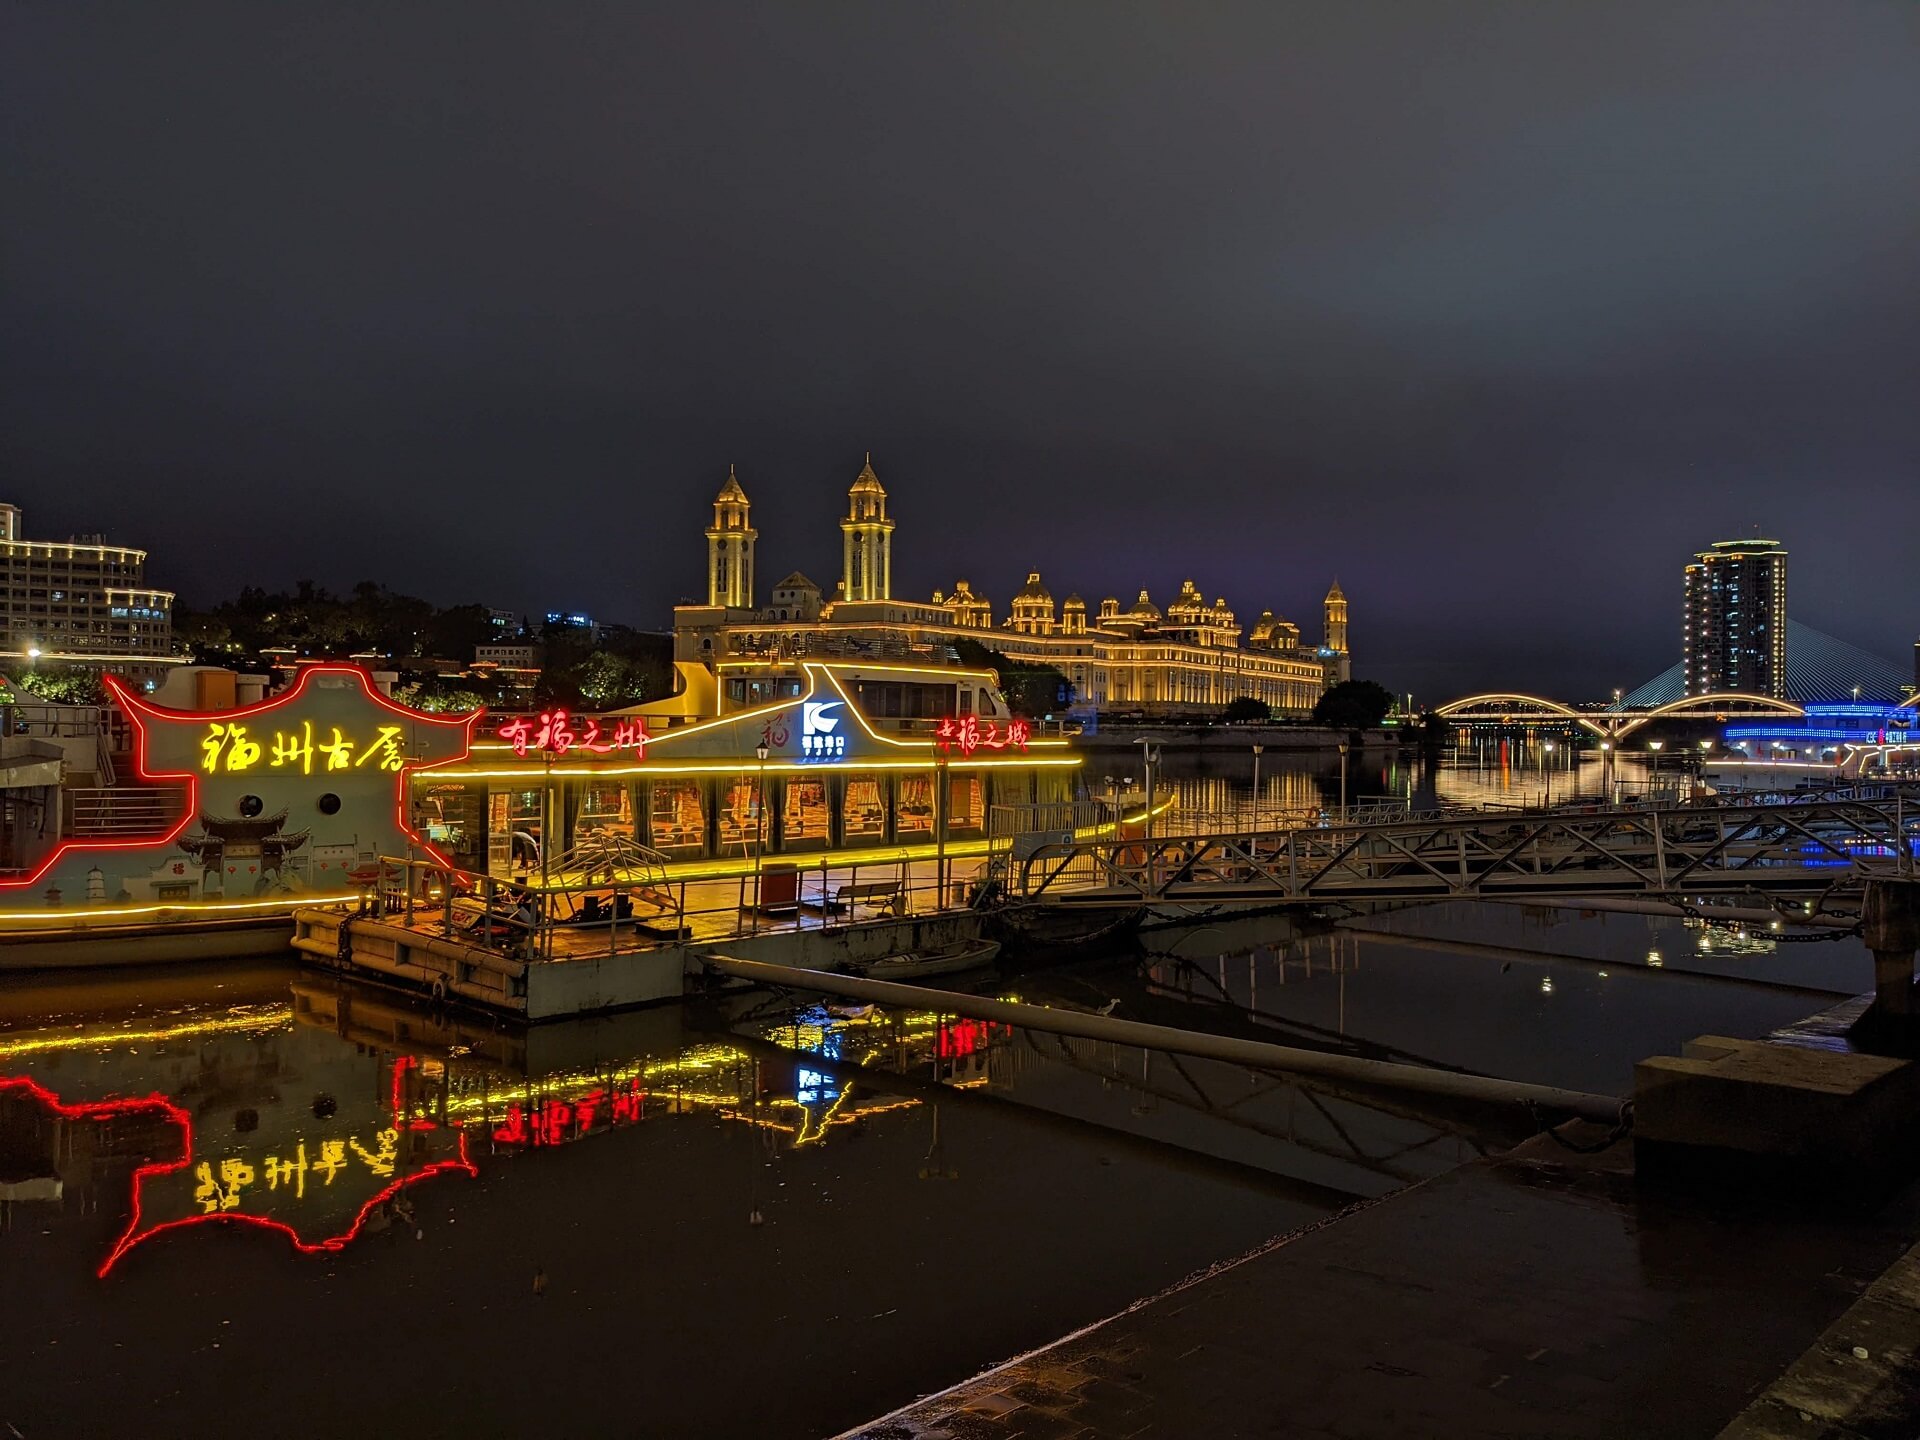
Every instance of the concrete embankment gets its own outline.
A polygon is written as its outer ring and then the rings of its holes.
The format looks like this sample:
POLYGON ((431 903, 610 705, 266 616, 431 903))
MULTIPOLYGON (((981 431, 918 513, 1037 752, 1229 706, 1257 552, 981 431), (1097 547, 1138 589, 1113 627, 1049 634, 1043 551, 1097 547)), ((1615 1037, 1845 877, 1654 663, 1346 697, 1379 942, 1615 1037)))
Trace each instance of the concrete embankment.
POLYGON ((1909 1127, 1882 1123, 1913 1114, 1914 1062, 1853 1051, 1846 1037, 1865 997, 1757 1041, 1696 1041, 1686 1058, 1641 1066, 1637 1139, 1578 1122, 1293 1233, 951 1388, 846 1433, 842 1440, 1243 1436, 1401 1440, 1440 1435, 1699 1437, 1852 1437, 1920 1434, 1920 1252, 1920 1191, 1911 1163, 1873 1167, 1860 1160, 1913 1154, 1909 1127), (1676 1149, 1701 1163, 1676 1168, 1676 1149))
MULTIPOLYGON (((1634 1187, 1629 1147, 1583 1157, 1543 1135, 1505 1157, 1471 1164, 1230 1261, 1128 1310, 846 1434, 859 1440, 946 1440, 1043 1435, 1082 1440, 1098 1437, 1293 1436, 1308 1440, 1401 1440, 1442 1435, 1701 1437, 1714 1434, 1799 1356, 1908 1245, 1920 1217, 1911 1194, 1874 1217, 1774 1208, 1736 1195, 1713 1200, 1649 1195, 1634 1187)), ((1907 1311, 1901 1354, 1920 1333, 1920 1311, 1907 1311)), ((1895 1344, 1883 1329, 1872 1344, 1895 1344)))

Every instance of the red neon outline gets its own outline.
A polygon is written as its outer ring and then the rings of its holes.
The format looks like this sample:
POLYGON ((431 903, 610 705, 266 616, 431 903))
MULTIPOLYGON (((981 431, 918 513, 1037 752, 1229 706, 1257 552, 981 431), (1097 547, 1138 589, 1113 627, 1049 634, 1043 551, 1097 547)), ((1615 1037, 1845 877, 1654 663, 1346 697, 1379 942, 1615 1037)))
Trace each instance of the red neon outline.
MULTIPOLYGON (((154 706, 134 694, 117 676, 103 676, 104 684, 131 721, 135 732, 134 766, 141 780, 152 782, 186 781, 187 801, 181 819, 166 833, 150 837, 123 837, 107 840, 62 840, 38 867, 24 878, 0 881, 0 893, 36 885, 70 853, 92 851, 128 851, 171 844, 198 816, 198 772, 154 772, 147 769, 148 721, 208 722, 259 714, 291 703, 303 694, 312 675, 326 673, 356 676, 364 695, 389 711, 413 721, 463 729, 462 753, 428 764, 405 763, 396 774, 395 818, 402 835, 448 868, 452 862, 410 825, 406 805, 413 774, 465 761, 471 753, 472 726, 483 716, 484 708, 460 717, 445 717, 414 711, 379 693, 365 667, 343 664, 320 664, 302 668, 291 687, 254 705, 219 711, 183 711, 154 706)), ((183 902, 182 909, 206 902, 183 902)))
POLYGON ((20 1089, 63 1119, 101 1119, 155 1109, 180 1128, 183 1152, 179 1160, 144 1164, 133 1171, 132 1206, 129 1223, 95 1273, 102 1280, 130 1250, 157 1235, 195 1225, 212 1224, 241 1224, 285 1234, 298 1254, 337 1253, 357 1238, 373 1210, 404 1188, 437 1174, 456 1170, 476 1178, 478 1171, 469 1156, 466 1130, 456 1127, 458 1150, 456 1158, 434 1162, 387 1185, 362 1205, 345 1232, 316 1241, 305 1241, 291 1225, 270 1217, 232 1212, 192 1215, 140 1231, 142 1212, 142 1186, 147 1179, 176 1172, 193 1164, 192 1121, 188 1112, 162 1095, 70 1105, 29 1077, 0 1078, 0 1092, 20 1089))

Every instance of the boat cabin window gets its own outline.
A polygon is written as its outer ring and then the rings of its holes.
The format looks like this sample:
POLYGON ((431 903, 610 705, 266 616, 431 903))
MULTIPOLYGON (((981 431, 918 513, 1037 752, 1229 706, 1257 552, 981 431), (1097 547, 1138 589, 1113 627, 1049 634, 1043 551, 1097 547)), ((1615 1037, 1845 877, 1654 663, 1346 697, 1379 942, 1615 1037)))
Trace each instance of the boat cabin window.
POLYGON ((630 789, 619 781, 589 782, 584 788, 574 826, 574 843, 593 831, 604 830, 631 838, 635 833, 630 789))
POLYGON ((758 797, 759 785, 755 775, 727 777, 718 782, 720 789, 717 828, 718 853, 723 857, 751 855, 771 835, 761 816, 758 797))
POLYGON ((690 856, 704 854, 707 837, 704 788, 697 779, 662 779, 651 784, 650 821, 650 845, 670 855, 690 856))
POLYGON ((843 842, 849 845, 871 844, 885 841, 887 834, 887 776, 871 773, 854 773, 845 775, 843 785, 842 820, 843 842))
POLYGON ((825 779, 806 777, 788 777, 783 785, 781 838, 783 850, 823 848, 829 844, 831 814, 828 804, 825 779))
POLYGON ((976 774, 948 774, 948 838, 964 838, 979 837, 985 833, 985 788, 982 775, 976 774))
POLYGON ((903 843, 931 840, 933 833, 933 807, 934 783, 931 775, 902 774, 897 779, 898 788, 895 814, 896 838, 903 843))
POLYGON ((493 792, 489 797, 488 817, 488 867, 497 874, 529 870, 538 866, 545 811, 541 788, 532 788, 493 792))

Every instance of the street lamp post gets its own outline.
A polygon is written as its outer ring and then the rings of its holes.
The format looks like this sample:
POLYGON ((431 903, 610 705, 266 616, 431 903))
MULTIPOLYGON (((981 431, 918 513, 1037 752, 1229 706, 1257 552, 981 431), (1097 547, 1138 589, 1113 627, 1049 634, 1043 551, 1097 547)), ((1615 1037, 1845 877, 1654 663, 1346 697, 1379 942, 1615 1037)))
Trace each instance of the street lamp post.
POLYGON ((1350 747, 1349 742, 1341 741, 1338 746, 1340 761, 1339 808, 1342 822, 1345 823, 1347 806, 1347 759, 1350 747))
POLYGON ((1652 787, 1657 790, 1659 771, 1659 761, 1664 742, 1657 740, 1650 740, 1647 745, 1652 757, 1652 787))
POLYGON ((1157 752, 1150 739, 1144 738, 1136 742, 1143 748, 1143 783, 1145 811, 1145 838, 1152 839, 1154 795, 1154 766, 1157 759, 1157 752))
POLYGON ((1555 749, 1553 742, 1547 741, 1542 745, 1545 759, 1544 768, 1544 782, 1545 786, 1543 806, 1547 809, 1551 808, 1552 759, 1555 749))
POLYGON ((1263 747, 1260 743, 1251 746, 1252 754, 1252 791, 1253 817, 1252 830, 1258 833, 1259 827, 1261 793, 1260 788, 1260 758, 1263 752, 1263 747))

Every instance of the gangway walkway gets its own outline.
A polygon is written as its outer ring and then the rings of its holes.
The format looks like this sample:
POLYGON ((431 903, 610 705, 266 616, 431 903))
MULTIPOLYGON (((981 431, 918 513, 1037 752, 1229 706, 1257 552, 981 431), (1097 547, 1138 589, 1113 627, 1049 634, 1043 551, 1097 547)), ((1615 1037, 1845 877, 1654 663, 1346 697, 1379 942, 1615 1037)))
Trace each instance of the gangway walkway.
POLYGON ((1898 793, 1883 798, 1438 817, 1236 833, 1187 834, 1040 844, 1010 863, 1005 872, 1010 899, 1061 906, 1133 906, 1164 903, 1320 904, 1329 902, 1515 898, 1576 900, 1582 895, 1804 895, 1856 890, 1870 877, 1912 876, 1920 846, 1920 806, 1898 793))

